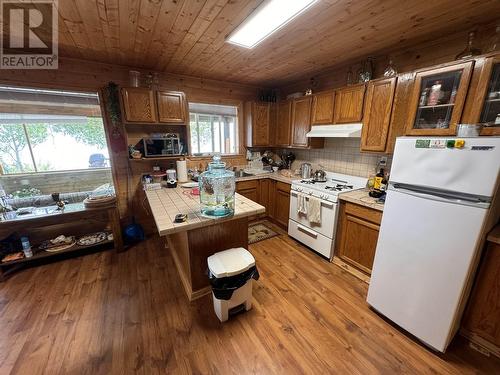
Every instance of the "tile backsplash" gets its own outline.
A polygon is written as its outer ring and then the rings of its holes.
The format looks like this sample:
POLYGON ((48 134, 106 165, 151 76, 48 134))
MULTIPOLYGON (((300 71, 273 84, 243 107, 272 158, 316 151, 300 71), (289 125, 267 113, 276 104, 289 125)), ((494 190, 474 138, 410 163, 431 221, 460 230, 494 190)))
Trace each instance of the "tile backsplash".
MULTIPOLYGON (((293 170, 300 168, 301 163, 308 162, 312 164, 314 170, 320 168, 328 171, 364 177, 368 177, 376 173, 379 159, 381 155, 360 152, 360 138, 327 138, 323 149, 311 150, 290 150, 296 155, 296 159, 292 165, 293 170)), ((386 171, 390 170, 392 156, 387 154, 387 160, 386 171)))

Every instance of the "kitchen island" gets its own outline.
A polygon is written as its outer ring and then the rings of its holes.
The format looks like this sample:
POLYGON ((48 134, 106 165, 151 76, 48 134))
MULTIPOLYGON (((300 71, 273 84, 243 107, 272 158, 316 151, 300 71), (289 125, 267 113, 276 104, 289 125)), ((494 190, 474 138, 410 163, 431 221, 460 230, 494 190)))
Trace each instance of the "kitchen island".
POLYGON ((211 292, 207 274, 207 257, 217 252, 231 248, 238 247, 248 248, 248 217, 257 215, 265 212, 265 207, 239 194, 235 193, 235 212, 233 216, 221 218, 210 218, 201 216, 199 196, 191 194, 191 189, 177 188, 146 191, 146 195, 160 236, 165 236, 166 244, 174 259, 182 284, 189 299, 193 300, 211 292), (187 221, 182 223, 174 223, 175 216, 180 213, 187 214, 187 221))

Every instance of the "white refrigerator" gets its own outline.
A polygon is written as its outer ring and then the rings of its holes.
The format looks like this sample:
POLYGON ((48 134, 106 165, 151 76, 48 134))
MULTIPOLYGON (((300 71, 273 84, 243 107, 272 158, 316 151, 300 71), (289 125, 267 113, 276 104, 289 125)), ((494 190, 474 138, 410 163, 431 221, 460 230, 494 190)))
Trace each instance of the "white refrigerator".
POLYGON ((483 227, 498 179, 500 164, 500 137, 455 138, 429 137, 400 137, 396 142, 391 173, 367 298, 369 305, 429 346, 443 353, 457 330, 465 301, 467 286, 475 266, 483 227))

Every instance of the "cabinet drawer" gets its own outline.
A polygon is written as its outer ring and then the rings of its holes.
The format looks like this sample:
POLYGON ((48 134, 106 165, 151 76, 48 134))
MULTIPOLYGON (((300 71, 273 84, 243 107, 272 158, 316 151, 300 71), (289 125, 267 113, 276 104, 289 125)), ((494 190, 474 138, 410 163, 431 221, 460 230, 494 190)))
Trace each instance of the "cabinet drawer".
POLYGON ((236 182, 236 189, 237 191, 241 190, 252 189, 256 189, 258 188, 259 180, 250 180, 246 181, 240 181, 236 182))
POLYGON ((288 225, 288 234, 302 243, 311 248, 325 257, 329 259, 331 258, 332 248, 333 244, 333 240, 305 226, 290 219, 288 225))
POLYGON ((359 217, 377 224, 380 225, 382 216, 382 212, 355 204, 349 202, 345 202, 345 213, 350 215, 359 217))
POLYGON ((289 184, 278 181, 276 183, 276 189, 279 190, 284 191, 282 192, 290 193, 291 189, 291 185, 289 184))

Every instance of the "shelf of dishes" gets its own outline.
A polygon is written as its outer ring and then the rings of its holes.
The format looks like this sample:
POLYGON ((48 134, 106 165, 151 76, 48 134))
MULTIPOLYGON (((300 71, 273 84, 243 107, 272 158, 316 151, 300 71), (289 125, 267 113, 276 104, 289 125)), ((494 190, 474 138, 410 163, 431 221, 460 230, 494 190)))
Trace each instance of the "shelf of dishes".
POLYGON ((52 240, 43 241, 40 245, 34 247, 30 247, 21 251, 13 252, 3 257, 1 261, 0 266, 12 265, 20 263, 24 263, 59 254, 81 250, 93 247, 99 245, 109 244, 114 242, 113 236, 111 232, 104 231, 82 236, 77 239, 73 236, 60 236, 52 240))

